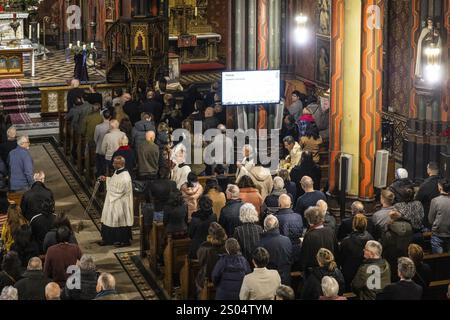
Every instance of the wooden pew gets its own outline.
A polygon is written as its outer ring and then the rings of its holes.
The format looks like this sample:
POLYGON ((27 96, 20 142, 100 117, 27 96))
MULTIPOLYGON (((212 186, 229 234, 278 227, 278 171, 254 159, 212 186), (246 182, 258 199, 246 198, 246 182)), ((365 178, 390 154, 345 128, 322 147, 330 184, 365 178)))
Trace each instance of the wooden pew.
POLYGON ((444 279, 450 279, 450 253, 444 253, 442 254, 429 254, 424 256, 424 263, 427 263, 430 267, 432 271, 432 277, 431 281, 440 281, 444 279))
POLYGON ((94 182, 95 185, 95 180, 96 180, 94 171, 95 163, 95 145, 91 145, 87 144, 84 153, 85 153, 84 160, 85 160, 84 164, 85 170, 84 175, 86 183, 91 186, 92 186, 94 182))
POLYGON ((164 232, 164 226, 162 222, 153 222, 149 242, 149 264, 152 271, 157 272, 157 263, 158 259, 163 252, 164 232))
POLYGON ((163 279, 164 288, 167 292, 170 297, 172 295, 173 285, 173 273, 179 273, 184 264, 185 258, 188 254, 191 242, 191 239, 188 238, 184 239, 172 239, 171 235, 168 235, 167 240, 167 245, 164 251, 164 281, 163 279))
POLYGON ((70 120, 65 120, 64 118, 64 123, 63 127, 64 133, 62 141, 63 141, 64 149, 64 154, 66 155, 70 155, 71 151, 70 149, 71 143, 71 135, 72 131, 71 128, 71 124, 70 120))
POLYGON ((196 300, 197 296, 197 290, 195 280, 200 269, 200 266, 198 260, 191 259, 186 255, 184 264, 180 272, 180 299, 185 300, 196 300))
POLYGON ((199 300, 213 300, 215 299, 216 289, 214 285, 210 280, 209 282, 206 278, 203 288, 200 293, 199 298, 199 300))
POLYGON ((72 149, 73 151, 75 145, 76 139, 74 132, 74 131, 71 125, 68 125, 69 141, 69 146, 67 155, 69 160, 73 163, 72 153, 72 149))

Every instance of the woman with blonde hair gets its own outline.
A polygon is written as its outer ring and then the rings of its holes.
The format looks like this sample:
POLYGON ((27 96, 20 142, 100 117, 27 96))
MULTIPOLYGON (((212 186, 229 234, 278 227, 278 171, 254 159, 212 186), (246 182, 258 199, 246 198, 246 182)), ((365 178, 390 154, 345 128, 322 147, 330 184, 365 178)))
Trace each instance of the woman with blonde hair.
POLYGON ((338 282, 339 286, 339 294, 343 294, 343 289, 345 284, 343 275, 337 266, 333 253, 329 249, 321 248, 318 252, 316 256, 318 267, 314 267, 310 274, 306 279, 302 292, 301 297, 302 300, 317 300, 323 295, 322 288, 321 284, 323 277, 328 276, 333 277, 338 282))
POLYGON ((412 280, 423 288, 424 293, 428 287, 431 281, 432 276, 432 272, 431 267, 427 264, 423 262, 424 254, 422 247, 416 244, 410 244, 408 248, 408 256, 414 263, 416 270, 416 272, 412 280))
POLYGON ((1 238, 3 245, 5 253, 9 252, 10 249, 14 242, 14 235, 16 232, 22 225, 27 224, 27 220, 23 216, 21 212, 20 206, 19 206, 14 202, 10 202, 7 212, 7 218, 6 223, 2 226, 1 238))

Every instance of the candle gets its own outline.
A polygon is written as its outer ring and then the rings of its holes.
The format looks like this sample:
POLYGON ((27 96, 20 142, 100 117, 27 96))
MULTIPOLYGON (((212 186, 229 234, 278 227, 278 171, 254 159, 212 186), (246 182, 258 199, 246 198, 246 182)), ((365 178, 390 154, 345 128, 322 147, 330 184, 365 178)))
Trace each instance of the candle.
POLYGON ((86 44, 83 45, 83 50, 86 50, 86 44))
POLYGON ((80 45, 80 41, 77 41, 77 45, 79 48, 80 45))
POLYGON ((69 45, 69 49, 72 49, 72 45, 73 46, 71 42, 69 45))
POLYGON ((93 50, 94 46, 94 42, 91 42, 90 46, 93 50))
POLYGON ((37 38, 40 39, 40 25, 38 22, 37 27, 37 38))
POLYGON ((197 7, 195 7, 195 17, 197 17, 198 11, 197 7))
POLYGON ((31 40, 32 36, 32 27, 30 23, 29 28, 29 37, 31 40))

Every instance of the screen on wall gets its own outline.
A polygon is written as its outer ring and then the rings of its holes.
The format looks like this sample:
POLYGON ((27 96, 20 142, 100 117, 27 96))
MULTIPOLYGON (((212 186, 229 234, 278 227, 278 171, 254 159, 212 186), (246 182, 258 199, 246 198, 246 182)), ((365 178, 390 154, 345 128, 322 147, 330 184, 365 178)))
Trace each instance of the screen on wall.
POLYGON ((278 104, 280 101, 280 70, 266 70, 264 71, 247 71, 225 72, 222 73, 222 105, 241 105, 264 104, 278 104))

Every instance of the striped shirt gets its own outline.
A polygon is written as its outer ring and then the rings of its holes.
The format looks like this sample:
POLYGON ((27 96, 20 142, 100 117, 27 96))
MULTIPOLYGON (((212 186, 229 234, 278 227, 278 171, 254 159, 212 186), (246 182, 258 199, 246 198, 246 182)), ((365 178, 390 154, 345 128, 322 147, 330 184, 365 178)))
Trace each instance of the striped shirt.
POLYGON ((255 249, 260 241, 261 234, 263 233, 262 227, 256 224, 252 223, 246 223, 236 228, 233 237, 238 240, 241 247, 242 254, 248 261, 252 261, 252 254, 255 249))

